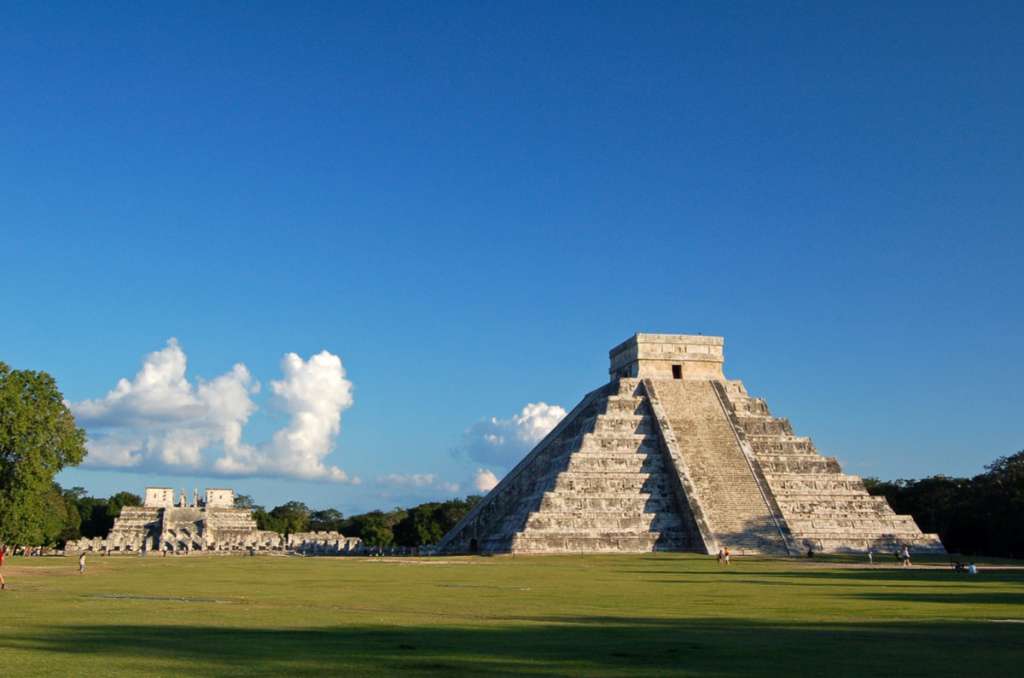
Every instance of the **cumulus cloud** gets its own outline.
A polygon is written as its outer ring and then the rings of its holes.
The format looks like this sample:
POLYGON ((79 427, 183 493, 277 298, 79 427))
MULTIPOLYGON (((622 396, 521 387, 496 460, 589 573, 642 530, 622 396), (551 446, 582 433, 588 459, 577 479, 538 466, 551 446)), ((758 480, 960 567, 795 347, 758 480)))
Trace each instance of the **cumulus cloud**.
POLYGON ((292 415, 288 426, 275 432, 270 443, 256 448, 243 445, 225 449, 225 455, 214 464, 216 469, 227 474, 259 474, 278 473, 306 479, 324 479, 339 482, 350 482, 348 475, 336 466, 326 466, 322 459, 332 451, 334 441, 340 432, 341 413, 353 404, 352 388, 339 357, 323 350, 306 361, 294 353, 285 354, 281 364, 284 379, 270 383, 278 408, 292 415))
POLYGON ((244 365, 238 363, 228 372, 208 382, 190 383, 186 376, 187 356, 173 337, 163 349, 147 355, 139 372, 130 380, 123 378, 103 398, 73 403, 71 407, 76 420, 89 431, 89 464, 122 467, 138 466, 149 460, 164 465, 196 470, 202 466, 202 450, 214 444, 222 444, 226 450, 239 443, 242 428, 256 408, 250 396, 258 392, 259 386, 244 365))
POLYGON ((153 467, 171 471, 208 471, 228 475, 283 475, 307 479, 353 482, 340 468, 323 464, 340 431, 341 412, 352 404, 352 386, 338 357, 324 350, 307 361, 291 352, 282 359, 283 379, 270 382, 277 406, 290 415, 290 422, 265 444, 254 446, 243 441, 243 429, 257 408, 251 396, 257 394, 261 387, 242 363, 210 381, 198 380, 194 385, 187 377, 187 356, 173 337, 164 348, 147 355, 139 372, 131 380, 123 378, 104 397, 70 404, 73 413, 89 434, 87 463, 96 466, 123 467, 153 467), (220 455, 210 466, 207 450, 220 455))
POLYGON ((485 465, 506 468, 513 466, 535 445, 555 427, 566 415, 565 409, 560 406, 540 402, 526 404, 519 413, 505 419, 494 417, 477 422, 464 432, 462 439, 456 450, 457 455, 485 465))
POLYGON ((401 474, 393 473, 377 477, 378 484, 385 487, 406 489, 435 490, 450 494, 454 494, 458 492, 461 486, 457 483, 444 481, 434 474, 415 473, 411 474, 401 474))
POLYGON ((487 469, 478 468, 473 480, 474 487, 480 492, 488 492, 498 484, 499 480, 493 472, 487 469))

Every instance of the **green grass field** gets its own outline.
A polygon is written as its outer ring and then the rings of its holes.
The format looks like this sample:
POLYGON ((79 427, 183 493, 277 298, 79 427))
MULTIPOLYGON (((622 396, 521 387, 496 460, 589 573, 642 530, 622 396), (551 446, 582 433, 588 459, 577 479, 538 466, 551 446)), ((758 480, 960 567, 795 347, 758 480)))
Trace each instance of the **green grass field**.
POLYGON ((403 559, 244 557, 137 558, 89 556, 87 574, 79 577, 75 558, 8 559, 3 568, 9 589, 0 594, 0 670, 9 675, 371 675, 375 674, 662 675, 994 676, 1016 676, 1024 669, 1024 570, 984 570, 973 579, 942 568, 899 569, 888 563, 869 570, 844 559, 789 560, 738 559, 726 570, 710 558, 678 553, 626 556, 589 556, 403 559))

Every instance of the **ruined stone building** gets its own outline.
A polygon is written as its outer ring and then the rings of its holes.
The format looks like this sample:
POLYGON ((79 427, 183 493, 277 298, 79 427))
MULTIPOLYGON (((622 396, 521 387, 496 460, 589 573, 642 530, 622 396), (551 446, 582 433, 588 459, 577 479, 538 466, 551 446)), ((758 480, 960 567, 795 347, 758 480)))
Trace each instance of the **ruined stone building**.
POLYGON ((869 496, 860 477, 844 474, 836 460, 818 453, 810 438, 796 435, 788 419, 772 416, 764 399, 750 396, 741 381, 723 376, 723 338, 710 336, 637 334, 610 351, 610 382, 591 392, 438 544, 439 552, 525 553, 683 551, 714 553, 725 546, 734 552, 784 555, 874 549, 892 550, 905 543, 917 550, 943 551, 936 535, 922 533, 911 516, 896 515, 883 497, 869 496))
POLYGON ((286 546, 291 551, 307 555, 337 555, 360 554, 364 552, 364 548, 360 538, 354 537, 347 537, 336 531, 311 531, 288 534, 286 546))
POLYGON ((124 507, 106 538, 83 539, 66 544, 67 551, 166 551, 179 552, 206 551, 238 551, 280 549, 284 546, 281 536, 275 532, 258 530, 250 509, 234 507, 234 491, 229 489, 207 489, 202 499, 196 489, 190 501, 183 490, 176 501, 173 488, 146 488, 144 505, 140 507, 124 507))

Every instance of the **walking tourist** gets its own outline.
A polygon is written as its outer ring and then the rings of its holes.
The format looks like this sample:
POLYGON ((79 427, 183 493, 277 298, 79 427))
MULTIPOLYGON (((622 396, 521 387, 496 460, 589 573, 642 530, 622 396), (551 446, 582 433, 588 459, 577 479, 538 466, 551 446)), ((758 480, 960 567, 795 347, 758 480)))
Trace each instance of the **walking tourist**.
POLYGON ((0 590, 5 590, 6 586, 5 580, 2 572, 2 568, 4 561, 6 547, 0 544, 0 590))
POLYGON ((869 564, 873 565, 873 549, 869 546, 867 553, 869 564))
POLYGON ((81 552, 79 559, 79 570, 80 574, 84 574, 86 567, 86 552, 81 552))
POLYGON ((730 562, 730 550, 726 547, 724 550, 724 563, 727 567, 728 566, 730 562))
POLYGON ((717 560, 719 565, 722 565, 725 557, 724 550, 720 548, 718 553, 717 556, 717 560))
POLYGON ((908 546, 904 545, 901 552, 902 567, 911 567, 911 557, 908 546))

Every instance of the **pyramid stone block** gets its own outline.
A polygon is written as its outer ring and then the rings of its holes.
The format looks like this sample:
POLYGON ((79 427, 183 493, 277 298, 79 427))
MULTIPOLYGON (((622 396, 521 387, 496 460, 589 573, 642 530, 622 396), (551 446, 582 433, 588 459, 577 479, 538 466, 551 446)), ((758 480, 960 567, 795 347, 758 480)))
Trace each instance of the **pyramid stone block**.
POLYGON ((713 553, 725 546, 738 553, 793 555, 813 551, 893 550, 905 543, 917 550, 943 551, 937 536, 922 533, 910 516, 897 516, 883 498, 869 495, 859 477, 843 474, 835 459, 819 455, 810 439, 795 435, 788 420, 772 416, 764 400, 749 396, 741 382, 724 378, 723 338, 688 335, 637 334, 610 351, 610 383, 588 394, 438 545, 442 553, 525 553, 691 551, 713 553))

